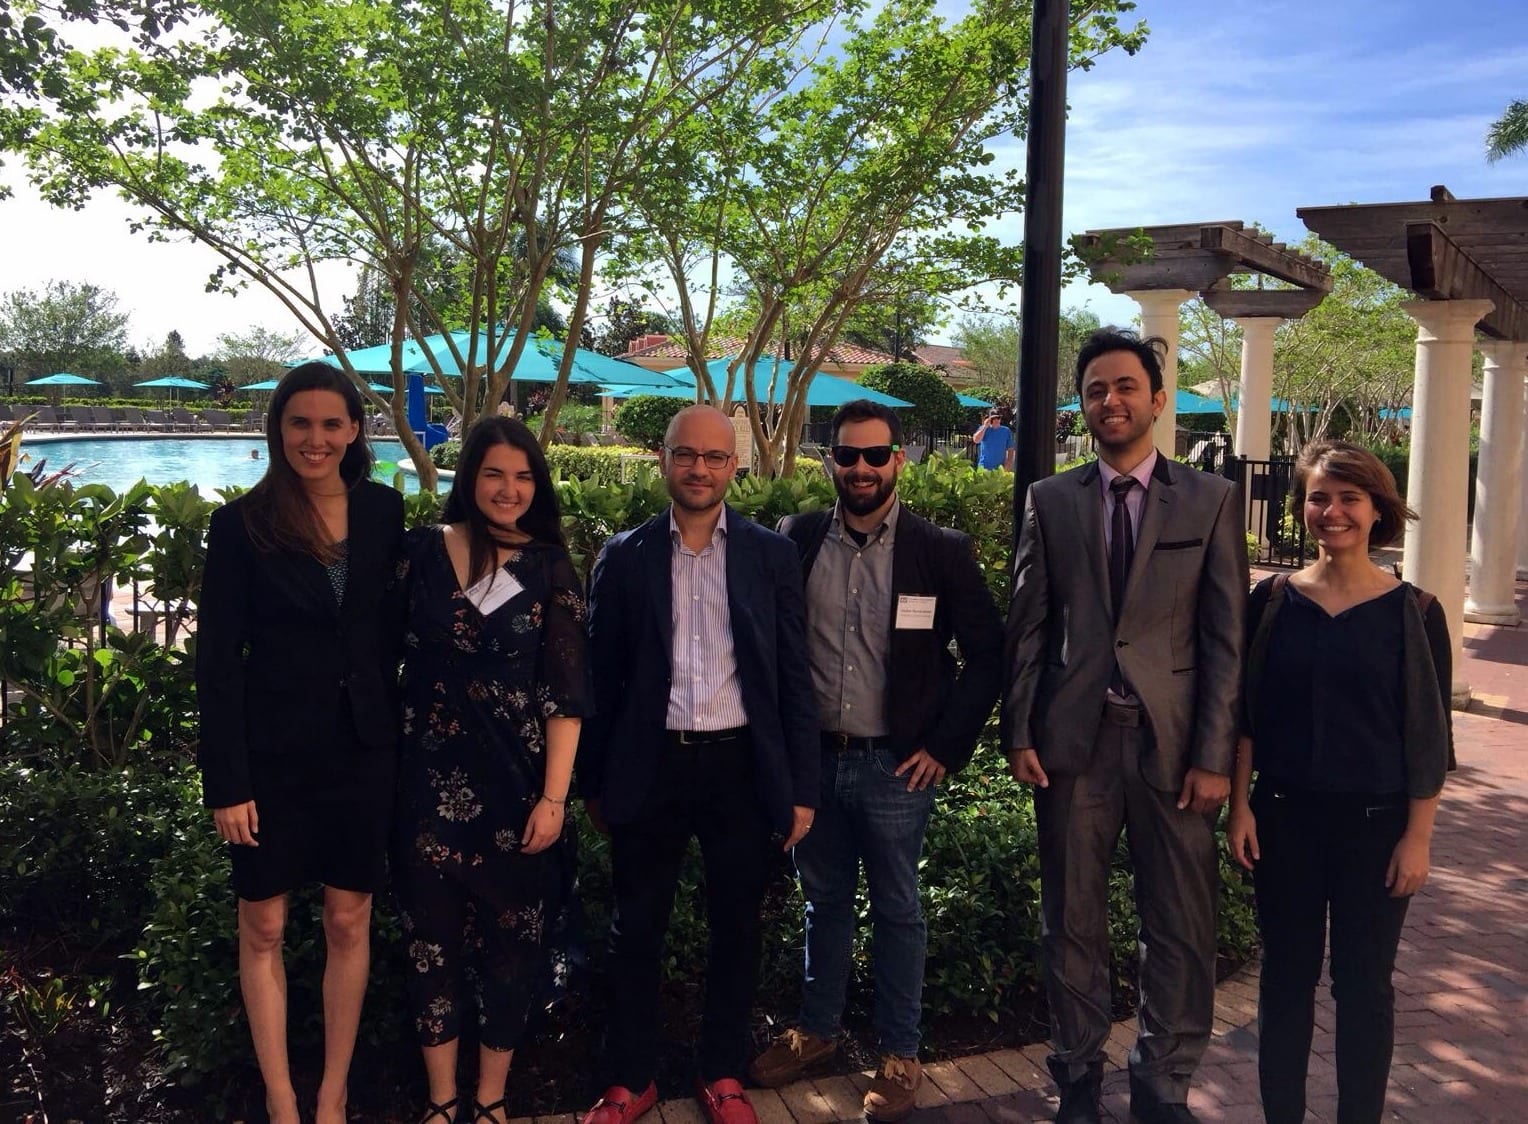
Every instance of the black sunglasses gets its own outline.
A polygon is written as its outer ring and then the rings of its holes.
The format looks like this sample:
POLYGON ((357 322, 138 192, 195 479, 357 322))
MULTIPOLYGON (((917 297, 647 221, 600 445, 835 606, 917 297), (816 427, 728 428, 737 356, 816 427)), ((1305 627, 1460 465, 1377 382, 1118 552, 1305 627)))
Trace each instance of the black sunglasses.
POLYGON ((834 445, 831 450, 832 459, 840 467, 851 468, 863 457, 867 465, 877 468, 887 465, 896 451, 900 449, 900 445, 891 444, 863 447, 844 445, 834 445))

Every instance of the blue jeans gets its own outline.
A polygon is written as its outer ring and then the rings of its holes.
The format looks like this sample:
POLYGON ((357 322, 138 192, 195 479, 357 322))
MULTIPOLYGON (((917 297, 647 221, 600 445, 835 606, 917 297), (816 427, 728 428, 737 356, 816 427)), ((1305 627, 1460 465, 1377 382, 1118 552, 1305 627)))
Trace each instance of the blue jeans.
POLYGON ((823 749, 820 800, 812 829, 793 854, 805 899, 805 974, 800 1024, 804 1031, 824 1038, 838 1035, 850 975, 859 865, 863 862, 871 907, 874 984, 874 1024, 882 1053, 914 1058, 918 1053, 926 937, 918 890, 918 862, 934 797, 934 786, 908 793, 906 777, 893 776, 901 760, 894 750, 842 751, 823 749))

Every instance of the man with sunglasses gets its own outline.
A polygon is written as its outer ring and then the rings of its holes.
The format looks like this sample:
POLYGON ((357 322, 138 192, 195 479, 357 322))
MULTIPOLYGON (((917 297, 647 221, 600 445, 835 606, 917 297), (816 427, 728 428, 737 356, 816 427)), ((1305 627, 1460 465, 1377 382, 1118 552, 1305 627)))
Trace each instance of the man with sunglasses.
POLYGON ((1165 403, 1160 341, 1113 328, 1094 332, 1078 354, 1075 383, 1099 459, 1029 487, 1017 553, 1008 635, 1011 680, 1003 708, 1004 741, 1014 779, 1033 785, 1042 889, 1042 951, 1054 1049, 1047 1062, 1060 1091, 1059 1124, 1097 1123, 1104 1051, 1111 1029, 1108 875, 1122 829, 1128 840, 1140 926, 1140 1030, 1129 1060, 1130 1110, 1140 1124, 1176 1124, 1196 1119, 1186 1104, 1190 1080, 1209 1038, 1213 1013, 1218 863, 1213 828, 1215 813, 1228 794, 1237 727, 1248 572, 1241 507, 1231 482, 1190 469, 1158 453, 1152 428, 1165 403))
POLYGON ((584 726, 578 757, 579 782, 593 824, 610 832, 613 892, 607 1045, 610 1084, 582 1124, 630 1124, 657 1100, 660 955, 689 839, 698 838, 704 869, 710 940, 695 1093, 711 1124, 756 1124, 741 1082, 750 1046, 749 1018, 760 954, 760 909, 773 859, 810 831, 818 792, 818 733, 805 645, 801 572, 791 542, 741 516, 722 502, 736 469, 735 432, 727 416, 710 406, 690 406, 679 412, 669 426, 659 458, 672 504, 666 512, 610 539, 594 568, 590 601, 589 645, 596 713, 584 726))
POLYGON ((861 399, 841 406, 834 418, 830 469, 839 500, 833 510, 786 517, 779 528, 797 544, 806 578, 809 653, 822 736, 820 801, 813 830, 794 850, 806 905, 806 968, 800 1018, 749 1069, 762 1086, 785 1085, 834 1054, 850 971, 859 867, 864 866, 871 906, 874 956, 875 1026, 882 1063, 864 1099, 864 1112, 873 1121, 895 1121, 910 1111, 922 1076, 918 1053, 926 932, 919 901, 918 862, 938 782, 967 763, 1001 686, 1002 624, 967 535, 936 527, 900 506, 895 486, 904 461, 900 420, 885 407, 861 399), (952 638, 958 642, 962 664, 948 650, 952 638))

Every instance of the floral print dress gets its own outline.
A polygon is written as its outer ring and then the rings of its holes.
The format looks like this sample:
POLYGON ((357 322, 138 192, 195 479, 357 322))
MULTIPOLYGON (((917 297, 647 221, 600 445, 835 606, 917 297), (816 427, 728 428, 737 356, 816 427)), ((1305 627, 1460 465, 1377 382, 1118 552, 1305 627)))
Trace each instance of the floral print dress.
POLYGON ((570 558, 559 546, 531 543, 512 554, 493 580, 517 582, 520 590, 484 615, 458 585, 440 526, 410 533, 404 545, 409 617, 405 640, 403 745, 394 846, 394 877, 406 938, 410 1006, 419 1043, 435 1046, 458 1037, 467 993, 474 997, 482 1045, 502 1051, 516 1047, 529 1014, 545 1001, 554 968, 546 937, 560 930, 571 898, 574 857, 569 834, 536 856, 519 850, 528 817, 541 794, 545 771, 545 722, 554 716, 583 717, 588 706, 584 602, 570 558))

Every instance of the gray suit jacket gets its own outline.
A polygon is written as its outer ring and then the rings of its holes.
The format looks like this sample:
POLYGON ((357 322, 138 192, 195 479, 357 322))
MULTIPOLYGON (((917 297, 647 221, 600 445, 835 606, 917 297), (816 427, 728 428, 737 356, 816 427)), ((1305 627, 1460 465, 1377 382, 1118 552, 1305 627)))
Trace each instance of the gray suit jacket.
POLYGON ((1003 706, 1003 746, 1036 748, 1047 774, 1081 774, 1092 758, 1104 701, 1116 658, 1146 710, 1153 738, 1141 765, 1143 778, 1158 790, 1177 791, 1189 766, 1229 774, 1237 735, 1248 567, 1241 507, 1232 483, 1159 456, 1146 494, 1121 620, 1115 625, 1104 550, 1105 507, 1096 462, 1038 482, 1029 489, 1017 556, 1007 639, 1009 686, 1003 706))

